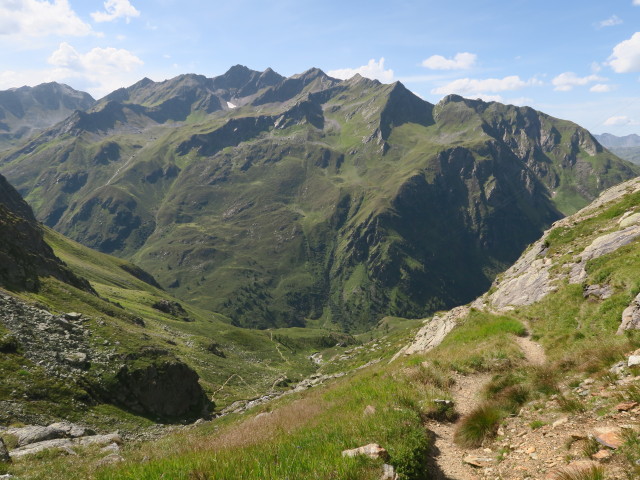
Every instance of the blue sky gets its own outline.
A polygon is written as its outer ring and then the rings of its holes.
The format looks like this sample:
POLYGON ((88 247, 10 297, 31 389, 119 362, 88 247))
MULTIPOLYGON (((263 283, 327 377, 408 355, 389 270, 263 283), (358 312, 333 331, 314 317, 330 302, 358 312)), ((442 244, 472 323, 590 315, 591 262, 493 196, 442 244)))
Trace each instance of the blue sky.
POLYGON ((399 80, 424 99, 435 103, 448 93, 533 107, 552 115, 577 122, 595 133, 610 132, 619 135, 640 132, 640 0, 492 0, 393 0, 381 1, 233 0, 227 1, 163 0, 0 0, 0 89, 58 80, 99 98, 117 88, 129 85, 146 76, 158 81, 184 73, 196 73, 212 76, 222 74, 231 66, 239 63, 260 71, 270 67, 286 77, 315 66, 334 76, 347 78, 357 72, 387 83, 399 80))

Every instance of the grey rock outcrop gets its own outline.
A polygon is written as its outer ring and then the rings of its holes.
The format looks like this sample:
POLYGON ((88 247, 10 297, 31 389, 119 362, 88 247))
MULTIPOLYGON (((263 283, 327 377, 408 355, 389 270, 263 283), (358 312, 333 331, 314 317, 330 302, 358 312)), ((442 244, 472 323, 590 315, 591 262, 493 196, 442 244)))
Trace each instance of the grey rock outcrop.
POLYGON ((625 330, 640 329, 640 294, 638 294, 627 308, 623 311, 622 316, 621 323, 616 333, 619 335, 623 333, 625 330))
POLYGON ((28 426, 20 428, 12 428, 7 430, 6 433, 16 436, 17 440, 17 446, 20 447, 31 444, 48 440, 65 437, 65 432, 55 427, 47 426, 28 426))
POLYGON ((514 305, 529 305, 539 300, 551 292, 555 290, 549 270, 551 266, 551 260, 544 257, 546 246, 544 241, 538 241, 511 267, 505 273, 496 290, 490 297, 491 304, 495 309, 501 310, 514 305))
POLYGON ((426 321, 425 325, 418 332, 412 342, 395 354, 391 361, 402 355, 410 355, 416 353, 424 353, 434 348, 441 343, 446 336, 457 324, 459 319, 467 315, 471 309, 467 306, 461 306, 446 312, 437 314, 426 321))
MULTIPOLYGON (((206 415, 211 405, 198 382, 198 376, 195 371, 165 351, 157 352, 150 348, 134 354, 124 355, 109 347, 98 348, 90 341, 94 333, 89 326, 93 321, 79 314, 54 315, 47 311, 26 304, 0 292, 0 323, 8 329, 15 338, 25 357, 44 368, 47 372, 55 377, 82 384, 95 399, 116 403, 137 413, 154 416, 162 420, 189 419, 206 415)), ((3 413, 0 409, 0 420, 3 413)))
POLYGON ((602 285, 596 284, 594 285, 589 285, 584 288, 583 295, 584 298, 595 298, 600 300, 604 300, 611 297, 615 291, 611 285, 602 285))
POLYGON ((125 359, 125 363, 115 376, 116 381, 107 391, 107 395, 117 403, 137 413, 155 416, 162 420, 187 419, 193 419, 208 415, 212 405, 198 382, 199 378, 196 372, 186 365, 163 351, 144 351, 140 354, 130 355, 125 359))
POLYGON ((584 249, 580 256, 580 261, 572 266, 570 276, 570 283, 580 283, 586 280, 587 274, 585 267, 586 263, 591 259, 598 258, 606 254, 611 253, 640 237, 640 225, 633 225, 621 230, 597 237, 593 242, 584 249))
POLYGON ((121 436, 116 433, 111 434, 97 435, 77 438, 75 439, 61 438, 42 441, 14 449, 10 453, 11 459, 17 459, 32 455, 49 450, 63 450, 74 455, 73 447, 85 447, 91 445, 108 445, 113 443, 122 444, 121 436))
POLYGON ((598 214, 603 206, 619 199, 625 195, 640 191, 640 178, 635 178, 604 191, 596 200, 575 214, 554 223, 552 227, 520 257, 520 259, 494 282, 491 293, 484 295, 485 302, 495 310, 502 311, 515 307, 533 304, 555 290, 557 283, 565 279, 572 283, 580 283, 585 281, 587 277, 585 267, 588 261, 613 252, 622 247, 629 244, 640 237, 640 215, 628 212, 619 219, 616 230, 596 237, 579 255, 564 265, 564 269, 552 268, 558 266, 556 259, 548 256, 548 237, 553 230, 559 228, 569 228, 598 214))
POLYGON ((92 347, 90 342, 91 330, 85 326, 86 318, 75 316, 56 316, 45 310, 24 303, 10 296, 0 293, 0 323, 10 331, 22 348, 25 357, 44 368, 47 372, 57 377, 76 381, 85 374, 88 368, 92 365, 105 369, 110 368, 115 352, 107 350, 98 350, 92 347))

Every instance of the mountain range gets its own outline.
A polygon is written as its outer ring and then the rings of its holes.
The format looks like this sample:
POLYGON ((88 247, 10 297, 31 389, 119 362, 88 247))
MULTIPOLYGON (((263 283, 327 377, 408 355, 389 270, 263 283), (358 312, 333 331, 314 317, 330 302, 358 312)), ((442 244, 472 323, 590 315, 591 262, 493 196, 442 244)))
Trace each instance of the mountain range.
POLYGON ((432 311, 468 301, 488 288, 495 275, 506 268, 549 224, 587 204, 603 189, 638 174, 639 169, 607 152, 586 130, 529 108, 448 96, 436 105, 423 101, 398 82, 388 85, 357 76, 341 82, 314 68, 286 79, 269 69, 261 73, 239 65, 215 78, 189 74, 158 83, 147 79, 109 94, 86 110, 80 110, 0 157, 0 171, 26 198, 41 221, 84 245, 134 261, 152 274, 165 289, 199 307, 228 315, 236 325, 263 328, 277 326, 332 326, 349 331, 364 330, 386 314, 421 318, 432 311))
POLYGON ((32 135, 64 119, 77 110, 84 110, 91 107, 96 101, 87 93, 78 91, 66 85, 52 82, 32 87, 23 87, 0 91, 0 150, 8 149, 26 139, 32 135))
POLYGON ((640 136, 633 134, 620 137, 607 133, 599 135, 595 135, 598 141, 604 146, 620 157, 636 164, 640 164, 640 136))

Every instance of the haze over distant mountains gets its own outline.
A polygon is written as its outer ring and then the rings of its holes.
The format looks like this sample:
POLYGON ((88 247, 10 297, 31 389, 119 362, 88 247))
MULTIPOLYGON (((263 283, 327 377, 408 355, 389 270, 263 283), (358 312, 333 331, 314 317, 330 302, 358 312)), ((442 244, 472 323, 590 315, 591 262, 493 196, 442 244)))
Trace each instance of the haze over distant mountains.
POLYGON ((24 87, 0 91, 0 149, 7 149, 21 139, 25 139, 36 132, 63 120, 76 110, 84 110, 92 106, 96 102, 88 93, 77 91, 66 85, 51 82, 32 87, 24 87))
POLYGON ((638 174, 639 169, 607 152, 589 132, 570 122, 559 120, 527 107, 515 107, 450 95, 436 105, 423 101, 398 82, 388 85, 357 76, 342 82, 315 68, 286 79, 269 69, 259 72, 238 65, 214 79, 189 73, 160 83, 145 79, 74 113, 19 147, 2 154, 0 170, 28 200, 40 220, 84 244, 134 261, 152 273, 167 290, 204 308, 225 313, 238 325, 257 327, 297 325, 333 325, 349 330, 364 329, 382 315, 421 317, 437 309, 468 301, 485 290, 497 273, 507 267, 553 221, 584 206, 603 189, 638 174))
POLYGON ((621 158, 640 165, 640 135, 632 134, 620 137, 607 133, 599 135, 595 135, 599 142, 621 158))

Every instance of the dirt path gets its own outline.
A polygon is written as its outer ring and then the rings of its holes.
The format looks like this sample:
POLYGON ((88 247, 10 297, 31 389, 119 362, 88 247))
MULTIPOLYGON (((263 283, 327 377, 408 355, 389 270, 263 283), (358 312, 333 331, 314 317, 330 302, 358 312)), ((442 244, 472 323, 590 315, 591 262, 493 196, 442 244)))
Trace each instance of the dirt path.
MULTIPOLYGON (((434 480, 474 480, 478 477, 474 468, 462 462, 463 457, 469 453, 469 451, 458 447, 453 440, 454 432, 458 423, 443 423, 432 421, 427 424, 428 429, 432 434, 432 439, 434 446, 431 457, 431 464, 429 465, 430 477, 434 480)), ((460 413, 461 417, 470 413, 481 400, 481 392, 485 384, 491 379, 492 375, 488 374, 477 374, 468 376, 456 376, 456 383, 452 388, 452 394, 456 409, 460 413)))
POLYGON ((546 360, 546 356, 542 347, 542 346, 534 342, 529 335, 525 337, 516 337, 516 341, 522 350, 528 363, 532 365, 540 365, 544 364, 546 360))
MULTIPOLYGON (((480 472, 475 468, 463 462, 463 458, 469 454, 483 457, 492 456, 482 449, 470 450, 462 449, 455 444, 453 440, 457 423, 442 423, 435 421, 431 421, 426 425, 432 436, 433 448, 430 457, 429 471, 433 480, 474 480, 482 478, 480 472)), ((456 376, 456 382, 451 391, 456 408, 462 418, 469 413, 481 402, 481 393, 483 388, 491 378, 492 374, 477 374, 466 376, 456 376)), ((534 365, 541 365, 547 360, 543 348, 531 339, 530 328, 527 324, 527 337, 516 337, 515 340, 523 352, 528 363, 534 365)))

